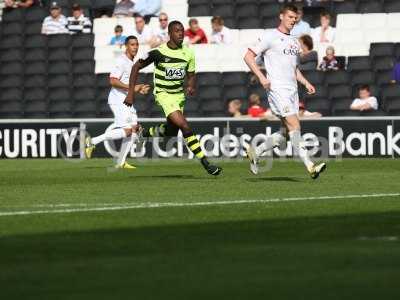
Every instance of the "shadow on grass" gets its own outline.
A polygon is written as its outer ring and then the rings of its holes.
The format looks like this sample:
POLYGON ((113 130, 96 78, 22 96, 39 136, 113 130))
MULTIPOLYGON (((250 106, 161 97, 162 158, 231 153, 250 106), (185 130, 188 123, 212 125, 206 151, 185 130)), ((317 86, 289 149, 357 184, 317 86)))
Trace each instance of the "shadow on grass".
POLYGON ((274 176, 276 177, 261 177, 251 178, 247 178, 246 181, 253 182, 269 181, 282 182, 302 182, 306 181, 303 179, 292 177, 278 177, 274 176))

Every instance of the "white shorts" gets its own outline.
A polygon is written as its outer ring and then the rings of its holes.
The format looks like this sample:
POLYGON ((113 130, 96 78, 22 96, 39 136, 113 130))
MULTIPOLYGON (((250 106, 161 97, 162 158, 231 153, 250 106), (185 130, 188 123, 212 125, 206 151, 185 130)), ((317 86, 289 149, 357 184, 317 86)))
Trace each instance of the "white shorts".
POLYGON ((278 89, 270 90, 268 93, 268 100, 270 108, 274 115, 278 117, 284 117, 292 115, 298 115, 299 111, 299 100, 298 91, 291 89, 280 88, 278 89))
POLYGON ((137 114, 135 108, 132 106, 129 107, 124 104, 109 104, 110 107, 114 115, 114 123, 117 128, 130 128, 133 126, 137 125, 137 114))

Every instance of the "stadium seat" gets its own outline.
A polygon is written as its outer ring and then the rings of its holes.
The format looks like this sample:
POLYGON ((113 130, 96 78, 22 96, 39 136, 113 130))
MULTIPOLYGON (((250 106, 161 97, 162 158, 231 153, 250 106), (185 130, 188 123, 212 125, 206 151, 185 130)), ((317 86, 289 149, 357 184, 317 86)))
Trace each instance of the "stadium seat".
POLYGON ((199 98, 204 99, 221 99, 221 93, 222 95, 221 87, 219 86, 212 86, 205 89, 199 90, 197 93, 199 98))
POLYGON ((60 102, 58 101, 65 102, 70 102, 71 100, 71 93, 69 88, 53 88, 48 90, 48 98, 50 102, 60 102))
POLYGON ((24 47, 29 49, 30 48, 43 48, 47 47, 47 37, 46 35, 39 34, 35 35, 27 36, 24 41, 24 47))
POLYGON ((391 114, 395 114, 398 115, 400 111, 400 97, 396 98, 394 98, 386 101, 384 107, 385 111, 391 114))
POLYGON ((400 2, 396 0, 385 0, 383 11, 387 13, 391 13, 400 12, 400 2))
POLYGON ((92 47, 88 48, 76 48, 72 50, 72 57, 71 57, 73 61, 90 60, 92 60, 94 57, 94 48, 92 47))
POLYGON ((17 48, 15 49, 11 49, 5 50, 0 52, 0 62, 4 62, 21 61, 23 60, 23 53, 22 49, 17 48))
POLYGON ((274 17, 278 16, 280 11, 280 7, 279 3, 268 3, 264 4, 261 4, 259 11, 261 17, 274 17))
POLYGON ((47 93, 47 89, 43 88, 38 88, 34 87, 34 88, 25 89, 24 92, 24 100, 27 101, 45 101, 46 99, 47 93))
POLYGON ((96 80, 95 79, 95 75, 93 74, 78 74, 73 76, 73 86, 76 87, 82 88, 83 87, 88 87, 92 88, 95 87, 96 80))
POLYGON ((69 34, 56 34, 54 35, 49 35, 48 38, 48 47, 51 48, 58 48, 62 47, 69 48, 71 44, 71 35, 69 34))
POLYGON ((102 88, 96 89, 96 97, 95 97, 97 102, 102 102, 107 103, 108 97, 110 90, 109 86, 108 88, 102 88))
POLYGON ((53 75, 48 77, 48 87, 51 88, 57 88, 61 87, 68 88, 71 86, 71 76, 68 74, 63 74, 61 75, 53 75))
POLYGON ((231 86, 242 85, 246 86, 248 82, 246 81, 248 80, 247 73, 243 72, 226 72, 222 74, 222 81, 224 86, 231 86))
POLYGON ((48 52, 48 58, 49 62, 56 61, 66 61, 70 59, 70 53, 69 48, 62 47, 64 48, 50 48, 48 52))
POLYGON ((23 21, 25 17, 25 10, 21 9, 4 9, 3 11, 2 22, 6 23, 15 22, 23 22, 23 21))
POLYGON ((236 9, 236 17, 239 18, 253 18, 258 19, 259 12, 258 5, 255 3, 247 3, 243 4, 237 4, 236 9))
POLYGON ((211 6, 207 3, 203 4, 195 5, 190 5, 189 7, 188 14, 190 17, 203 16, 208 16, 212 15, 211 6))
POLYGON ((333 10, 335 13, 336 14, 353 14, 357 13, 357 3, 354 1, 344 1, 342 2, 333 2, 333 10))
POLYGON ((237 27, 241 29, 248 29, 259 28, 261 27, 261 23, 259 18, 249 17, 247 18, 241 18, 237 19, 237 27))
POLYGON ((22 117, 23 113, 23 106, 21 102, 11 101, 0 101, 0 116, 6 118, 18 118, 22 117))
POLYGON ((373 84, 375 81, 375 73, 371 71, 367 70, 363 70, 365 71, 360 71, 352 72, 351 75, 352 76, 351 81, 351 83, 354 87, 354 85, 369 84, 373 84))
POLYGON ((212 99, 205 99, 201 101, 201 110, 208 114, 209 113, 214 113, 220 115, 218 116, 223 116, 226 108, 225 106, 225 102, 223 101, 219 98, 216 98, 212 99))
POLYGON ((364 111, 360 112, 360 116, 369 117, 377 117, 384 116, 388 115, 383 110, 379 109, 378 110, 374 110, 364 111))
POLYGON ((223 89, 223 100, 228 101, 226 100, 239 99, 243 99, 247 98, 248 92, 248 90, 246 86, 229 86, 223 89))
POLYGON ((299 65, 299 69, 302 71, 309 71, 316 70, 317 68, 317 63, 318 65, 317 61, 312 61, 302 64, 299 65))
POLYGON ((96 112, 96 117, 104 118, 108 118, 113 117, 113 115, 106 101, 97 101, 96 104, 97 107, 96 112))
POLYGON ((328 99, 328 88, 324 85, 315 85, 316 91, 316 93, 311 95, 309 94, 305 94, 304 97, 306 101, 308 101, 312 99, 328 99))
POLYGON ((321 71, 318 71, 314 69, 315 70, 308 70, 303 72, 303 74, 312 84, 317 85, 322 85, 324 82, 325 77, 325 73, 321 71))
POLYGON ((364 14, 375 13, 379 13, 383 12, 383 7, 380 1, 372 0, 360 0, 360 1, 358 9, 359 12, 364 14))
POLYGON ((346 84, 349 82, 349 75, 346 71, 342 70, 338 70, 340 71, 334 71, 326 73, 325 82, 327 85, 331 85, 346 84))
POLYGON ((309 111, 314 112, 318 112, 322 114, 324 116, 329 116, 331 113, 331 103, 329 100, 323 99, 308 99, 305 104, 306 104, 306 109, 309 111))
POLYGON ((335 100, 331 102, 332 108, 332 113, 335 115, 340 115, 345 111, 350 111, 350 107, 353 100, 352 98, 342 98, 340 99, 335 99, 335 100))
POLYGON ((95 118, 96 116, 97 107, 96 106, 96 102, 92 101, 80 101, 82 102, 74 103, 73 108, 73 116, 76 118, 95 118))
POLYGON ((372 57, 381 56, 393 56, 395 52, 395 44, 393 43, 372 43, 371 46, 370 50, 370 54, 372 57))
POLYGON ((91 100, 91 101, 95 99, 95 91, 93 88, 87 87, 82 87, 78 88, 74 88, 73 93, 73 97, 72 97, 75 102, 91 100))
POLYGON ((348 58, 348 62, 347 69, 350 71, 371 70, 371 62, 369 57, 367 56, 359 56, 357 57, 350 57, 348 58))
POLYGON ((71 69, 71 65, 70 65, 69 61, 56 61, 48 64, 48 74, 51 75, 62 74, 66 74, 70 73, 71 69))
POLYGON ((67 118, 72 117, 72 103, 67 101, 61 101, 57 102, 50 102, 49 105, 49 109, 50 117, 53 118, 67 118))
POLYGON ((14 74, 19 75, 23 73, 23 71, 24 67, 22 63, 17 61, 13 61, 15 62, 9 62, 0 64, 0 75, 12 75, 14 74))
POLYGON ((38 75, 46 74, 47 72, 47 62, 43 61, 36 61, 25 65, 25 69, 24 70, 26 75, 33 75, 40 74, 38 75))
POLYGON ((48 56, 47 51, 45 48, 34 48, 27 51, 25 51, 25 60, 26 62, 39 61, 43 61, 47 60, 48 56))
POLYGON ((1 76, 0 77, 0 88, 14 88, 23 86, 23 77, 19 75, 3 75, 1 76))
POLYGON ((339 14, 337 17, 337 28, 344 29, 357 29, 361 28, 361 14, 339 14))
POLYGON ((382 85, 389 84, 392 79, 392 70, 387 70, 385 71, 381 71, 376 74, 376 82, 378 85, 382 85))
POLYGON ((72 42, 71 44, 72 48, 84 48, 93 47, 94 43, 94 35, 92 34, 78 34, 72 36, 72 42))
POLYGON ((22 36, 18 35, 11 35, 7 36, 2 36, 1 42, 0 45, 0 49, 5 49, 18 48, 22 47, 23 43, 23 39, 22 36))
POLYGON ((394 63, 394 58, 392 57, 386 56, 384 57, 377 57, 373 59, 373 69, 376 71, 385 70, 389 70, 393 69, 394 63))
POLYGON ((382 100, 385 102, 389 99, 396 99, 400 98, 400 85, 394 84, 390 84, 388 85, 382 86, 381 91, 382 100))
POLYGON ((25 74, 24 81, 24 86, 25 88, 42 87, 46 87, 47 85, 47 78, 46 76, 41 74, 39 75, 34 75, 28 76, 30 75, 25 74))
POLYGON ((24 24, 20 22, 11 22, 13 23, 8 23, 3 26, 2 30, 2 34, 3 36, 10 35, 19 35, 23 34, 24 30, 24 24))
POLYGON ((228 17, 234 17, 235 15, 235 13, 234 6, 230 4, 220 4, 222 5, 215 4, 217 5, 213 5, 212 11, 212 15, 215 15, 223 17, 223 18, 228 17))
POLYGON ((24 117, 29 118, 47 118, 48 116, 48 106, 47 101, 34 101, 32 102, 28 102, 24 103, 23 109, 24 111, 24 117))
POLYGON ((2 89, 1 93, 0 94, 0 100, 3 101, 12 101, 19 102, 23 99, 23 95, 22 90, 20 87, 16 87, 14 88, 8 88, 2 89))
POLYGON ((36 7, 32 7, 26 10, 25 17, 24 15, 25 22, 29 23, 36 22, 41 22, 49 15, 48 10, 45 9, 37 6, 36 7))
POLYGON ((93 74, 94 72, 94 62, 90 60, 85 60, 87 61, 81 61, 73 63, 72 70, 73 73, 76 74, 93 74))
POLYGON ((387 14, 383 13, 368 13, 366 14, 362 14, 361 17, 361 28, 363 28, 363 30, 368 29, 367 32, 369 35, 369 29, 387 28, 387 14))
POLYGON ((222 85, 222 75, 221 73, 213 72, 209 72, 207 73, 198 73, 197 76, 197 85, 202 88, 204 87, 218 85, 222 85))
POLYGON ((329 88, 329 98, 333 101, 338 98, 351 98, 352 96, 352 91, 351 87, 347 84, 340 84, 338 85, 331 85, 329 88))
MULTIPOLYGON (((191 5, 206 4, 210 4, 208 3, 213 2, 215 1, 205 0, 188 0, 189 7, 191 5)), ((228 3, 230 2, 225 2, 228 3)))
POLYGON ((261 23, 261 27, 264 28, 275 28, 277 27, 279 23, 279 19, 275 16, 276 17, 266 17, 262 18, 261 23))

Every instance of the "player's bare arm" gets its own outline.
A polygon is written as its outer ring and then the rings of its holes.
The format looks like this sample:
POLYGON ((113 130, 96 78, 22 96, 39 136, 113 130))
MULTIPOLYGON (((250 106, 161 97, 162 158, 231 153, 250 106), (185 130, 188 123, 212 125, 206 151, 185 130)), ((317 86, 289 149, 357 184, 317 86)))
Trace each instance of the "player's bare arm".
MULTIPOLYGON (((129 89, 129 85, 122 82, 117 78, 110 78, 110 85, 115 88, 128 91, 129 89)), ((150 89, 150 86, 146 84, 137 84, 139 85, 135 85, 135 92, 138 93, 143 94, 147 94, 150 89)))
POLYGON ((307 80, 298 68, 296 70, 296 77, 298 82, 299 82, 306 87, 308 95, 309 94, 315 94, 316 91, 314 86, 307 80))
POLYGON ((149 56, 148 58, 144 60, 140 60, 134 64, 134 65, 131 72, 129 82, 128 94, 124 102, 124 104, 128 106, 132 106, 134 102, 135 98, 135 88, 138 77, 139 71, 144 68, 153 63, 153 59, 149 56))
POLYGON ((187 95, 190 96, 194 96, 196 91, 195 89, 196 83, 196 77, 194 72, 191 72, 187 73, 188 84, 186 90, 187 95))
POLYGON ((265 89, 269 89, 270 87, 270 82, 261 71, 259 67, 256 62, 256 57, 255 53, 250 50, 248 50, 244 58, 244 60, 250 69, 258 78, 260 83, 265 89))

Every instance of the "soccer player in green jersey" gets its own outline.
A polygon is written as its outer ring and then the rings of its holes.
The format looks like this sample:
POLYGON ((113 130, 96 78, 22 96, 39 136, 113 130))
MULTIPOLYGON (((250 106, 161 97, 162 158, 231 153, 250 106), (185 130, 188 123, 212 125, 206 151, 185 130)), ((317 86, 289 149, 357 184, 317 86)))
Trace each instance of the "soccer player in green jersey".
POLYGON ((170 41, 149 52, 147 57, 139 60, 132 68, 129 85, 130 87, 125 101, 125 105, 132 106, 135 99, 135 93, 134 88, 137 81, 139 70, 144 68, 152 63, 155 65, 154 76, 154 93, 156 102, 162 109, 167 119, 166 123, 150 128, 144 131, 144 137, 169 137, 176 136, 179 130, 181 130, 187 146, 200 161, 207 172, 212 175, 218 175, 222 172, 222 168, 209 163, 202 150, 199 141, 188 124, 187 120, 183 114, 183 110, 185 101, 184 84, 185 77, 187 77, 187 84, 186 93, 190 96, 194 95, 195 91, 195 59, 193 50, 190 49, 182 44, 184 39, 184 28, 181 22, 173 21, 168 25, 168 30, 170 41))

